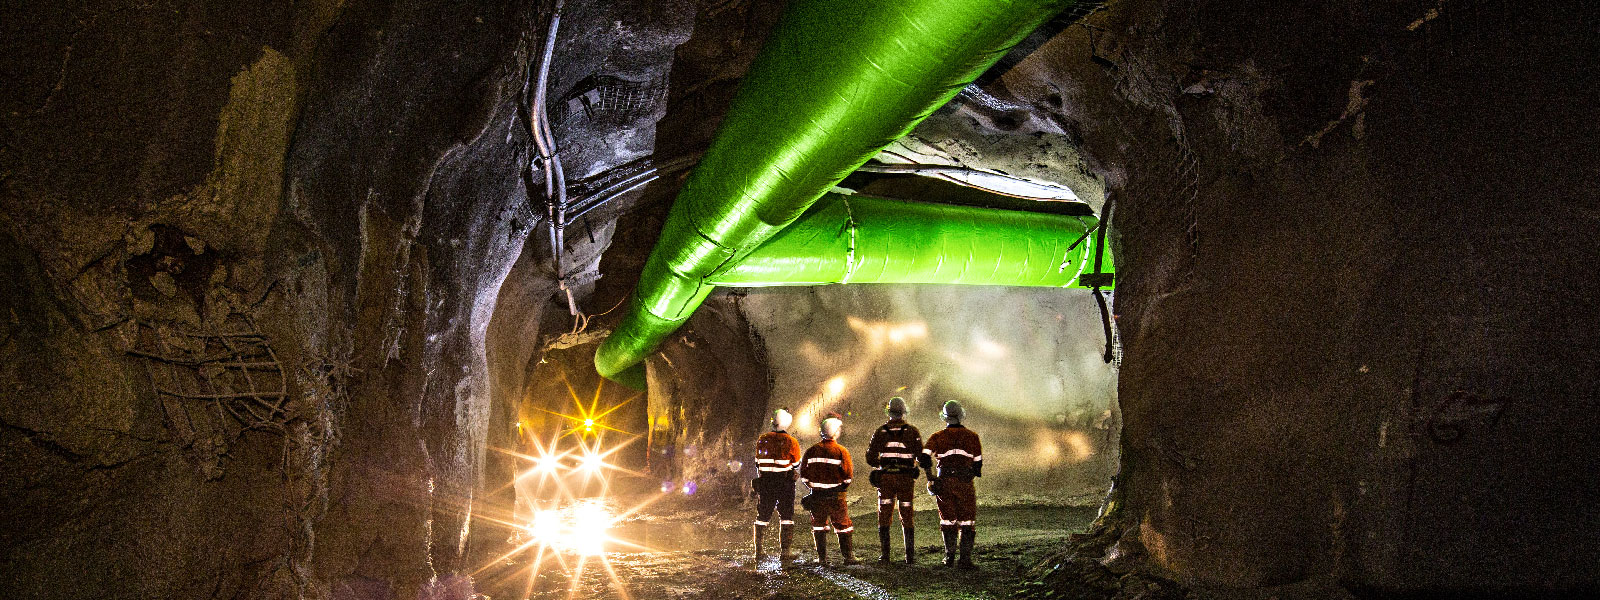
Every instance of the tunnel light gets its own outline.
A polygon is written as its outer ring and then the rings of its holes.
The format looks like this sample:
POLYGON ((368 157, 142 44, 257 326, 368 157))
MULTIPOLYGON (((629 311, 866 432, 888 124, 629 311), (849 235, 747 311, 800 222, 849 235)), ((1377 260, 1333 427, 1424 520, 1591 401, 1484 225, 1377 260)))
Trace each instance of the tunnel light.
POLYGON ((595 420, 592 418, 588 418, 584 420, 584 429, 586 433, 593 433, 595 426, 595 420))
POLYGON ((582 457, 580 463, 580 467, 584 472, 592 474, 597 473, 606 466, 603 457, 597 453, 592 451, 586 451, 582 457))
POLYGON ((544 456, 535 461, 534 471, 538 473, 547 475, 555 473, 559 465, 559 460, 553 456, 544 456))
POLYGON ((569 532, 568 547, 576 553, 589 556, 603 554, 608 533, 612 522, 612 517, 605 507, 597 503, 583 503, 572 510, 571 526, 569 532))
POLYGON ((558 511, 541 509, 536 511, 532 520, 527 530, 535 541, 544 545, 553 545, 560 542, 563 528, 561 516, 558 511))
POLYGON ((535 544, 547 548, 589 556, 603 554, 609 537, 608 533, 615 519, 610 511, 600 502, 585 502, 562 510, 542 509, 536 511, 530 524, 525 528, 535 544))

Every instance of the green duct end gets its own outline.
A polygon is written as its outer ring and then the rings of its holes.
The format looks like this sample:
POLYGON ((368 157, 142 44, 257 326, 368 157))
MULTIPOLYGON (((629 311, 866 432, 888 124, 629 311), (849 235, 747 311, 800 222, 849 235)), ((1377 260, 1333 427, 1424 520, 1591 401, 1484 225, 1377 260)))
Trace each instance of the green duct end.
POLYGON ((641 362, 633 365, 620 372, 611 374, 607 378, 628 388, 638 391, 646 391, 647 387, 647 377, 645 364, 641 362))
MULTIPOLYGON (((669 319, 660 317, 648 310, 638 309, 636 296, 629 300, 629 310, 613 332, 602 344, 595 354, 596 371, 605 378, 642 390, 644 383, 642 361, 662 342, 689 318, 669 319), (622 377, 630 377, 634 381, 625 381, 622 377), (639 371, 630 374, 636 366, 639 371)), ((705 285, 705 292, 709 293, 712 288, 705 285)))

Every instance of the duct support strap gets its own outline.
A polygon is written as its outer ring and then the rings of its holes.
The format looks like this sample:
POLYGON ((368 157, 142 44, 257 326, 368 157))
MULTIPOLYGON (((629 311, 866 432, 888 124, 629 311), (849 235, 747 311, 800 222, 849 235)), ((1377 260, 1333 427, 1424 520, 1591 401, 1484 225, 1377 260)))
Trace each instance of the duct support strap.
POLYGON ((1034 29, 1073 2, 1069 0, 901 0, 894 2, 863 2, 859 0, 795 0, 788 7, 743 82, 705 156, 679 193, 620 324, 595 353, 599 374, 636 388, 643 388, 642 360, 694 313, 714 287, 706 277, 736 261, 796 219, 827 190, 949 100, 1034 29))

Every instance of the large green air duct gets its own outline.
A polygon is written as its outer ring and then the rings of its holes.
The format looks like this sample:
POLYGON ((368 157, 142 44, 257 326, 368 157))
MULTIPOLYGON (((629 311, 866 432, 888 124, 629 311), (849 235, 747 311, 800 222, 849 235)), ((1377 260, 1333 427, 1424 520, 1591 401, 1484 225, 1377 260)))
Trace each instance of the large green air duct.
POLYGON ((804 215, 736 263, 710 275, 706 282, 718 286, 746 287, 816 285, 843 283, 904 283, 990 285, 1045 287, 1076 287, 1080 273, 1093 270, 1095 216, 1070 216, 827 193, 804 215))
POLYGON ((714 287, 705 277, 734 262, 800 216, 818 197, 953 96, 1035 28, 1067 6, 1073 0, 793 0, 741 85, 713 142, 679 194, 620 324, 598 350, 594 361, 601 375, 634 387, 643 388, 642 359, 692 315, 714 287))

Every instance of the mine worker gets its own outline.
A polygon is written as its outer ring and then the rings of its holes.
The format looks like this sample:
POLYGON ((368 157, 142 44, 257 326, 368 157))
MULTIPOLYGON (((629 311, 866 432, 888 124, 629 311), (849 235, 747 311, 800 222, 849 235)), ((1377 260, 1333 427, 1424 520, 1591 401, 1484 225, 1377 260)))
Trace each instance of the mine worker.
POLYGON ((796 557, 792 551, 795 481, 801 457, 799 442, 785 431, 792 422, 792 416, 786 409, 780 408, 774 411, 770 421, 771 431, 760 435, 756 443, 756 463, 759 471, 753 486, 758 498, 757 517, 754 523, 754 552, 756 561, 763 558, 763 539, 775 507, 779 516, 781 560, 791 560, 796 557))
POLYGON ((908 564, 915 563, 914 532, 913 486, 918 474, 918 466, 931 467, 931 458, 924 453, 920 432, 904 420, 907 410, 905 399, 893 396, 884 408, 889 420, 873 433, 866 456, 867 463, 875 468, 869 479, 878 490, 878 530, 881 549, 879 562, 890 562, 890 528, 897 508, 900 515, 905 551, 905 559, 908 564))
POLYGON ((853 556, 852 536, 853 526, 847 507, 845 493, 852 479, 853 468, 849 452, 837 442, 843 422, 837 417, 829 417, 821 423, 821 440, 806 451, 802 459, 801 480, 812 491, 801 503, 811 514, 812 529, 819 563, 826 563, 827 532, 831 528, 838 536, 841 554, 845 565, 860 564, 853 556))
POLYGON ((942 405, 942 418, 949 424, 946 428, 929 436, 923 452, 937 462, 937 472, 930 471, 928 489, 936 499, 945 551, 944 565, 958 564, 961 568, 974 568, 971 557, 975 534, 976 499, 973 478, 981 476, 982 456, 979 435, 962 425, 964 412, 959 402, 951 400, 942 405), (960 559, 956 561, 958 534, 960 559))

